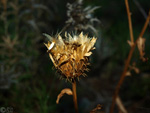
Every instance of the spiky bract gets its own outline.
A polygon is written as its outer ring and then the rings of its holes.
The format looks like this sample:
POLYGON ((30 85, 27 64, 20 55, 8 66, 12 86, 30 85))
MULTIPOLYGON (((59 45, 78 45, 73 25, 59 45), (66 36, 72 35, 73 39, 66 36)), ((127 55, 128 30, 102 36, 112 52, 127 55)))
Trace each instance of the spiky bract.
POLYGON ((94 49, 94 47, 93 47, 96 41, 96 38, 94 37, 90 38, 86 35, 83 35, 82 31, 80 34, 81 35, 74 35, 72 36, 68 33, 65 34, 66 39, 64 41, 60 35, 58 35, 55 37, 54 38, 46 34, 44 35, 49 38, 50 42, 49 40, 47 44, 45 44, 48 49, 48 52, 51 59, 55 67, 61 74, 62 75, 69 80, 76 79, 74 78, 79 78, 80 75, 85 75, 84 72, 88 70, 87 65, 89 65, 89 56, 93 53, 90 51, 94 49))

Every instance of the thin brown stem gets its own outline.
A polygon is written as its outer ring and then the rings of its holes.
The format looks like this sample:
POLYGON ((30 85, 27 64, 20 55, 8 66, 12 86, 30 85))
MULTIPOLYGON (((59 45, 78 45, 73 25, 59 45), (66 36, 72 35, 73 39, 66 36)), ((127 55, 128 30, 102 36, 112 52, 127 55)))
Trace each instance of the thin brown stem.
POLYGON ((118 95, 120 88, 124 80, 128 67, 130 63, 133 52, 135 48, 135 43, 131 48, 126 62, 125 65, 123 72, 117 85, 115 91, 112 102, 110 110, 110 113, 113 113, 115 104, 116 103, 116 99, 118 95))
POLYGON ((143 35, 147 27, 150 20, 150 12, 149 10, 149 14, 147 18, 143 28, 139 36, 135 42, 133 46, 131 46, 131 48, 126 62, 125 65, 123 72, 117 85, 115 91, 113 98, 112 103, 110 110, 110 113, 113 113, 115 104, 116 103, 116 99, 118 95, 120 88, 125 78, 126 74, 127 71, 132 57, 132 55, 136 46, 137 42, 140 37, 143 37, 143 35))
POLYGON ((129 7, 128 0, 125 0, 125 2, 127 13, 129 25, 130 34, 131 44, 134 44, 134 40, 133 31, 131 17, 131 13, 129 7))
POLYGON ((79 113, 78 110, 77 98, 76 87, 76 82, 77 81, 73 80, 72 85, 73 97, 74 104, 75 110, 76 113, 79 113))
POLYGON ((143 28, 139 36, 140 37, 142 37, 149 23, 150 19, 150 11, 149 9, 149 13, 145 23, 143 28))

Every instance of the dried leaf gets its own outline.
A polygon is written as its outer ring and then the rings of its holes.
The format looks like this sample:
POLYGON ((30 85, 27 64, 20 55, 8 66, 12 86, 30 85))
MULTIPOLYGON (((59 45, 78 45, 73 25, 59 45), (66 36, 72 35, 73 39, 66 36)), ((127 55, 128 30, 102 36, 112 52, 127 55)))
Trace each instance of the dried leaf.
POLYGON ((135 73, 139 74, 140 71, 139 68, 135 67, 132 69, 136 72, 135 73))
POLYGON ((127 41, 127 42, 131 48, 134 44, 134 43, 128 40, 127 41))
POLYGON ((127 71, 126 74, 126 76, 131 76, 131 72, 129 71, 127 71))
POLYGON ((141 37, 140 37, 137 42, 137 46, 139 50, 140 54, 140 59, 141 57, 142 61, 146 61, 146 58, 144 58, 145 52, 144 53, 145 47, 145 43, 146 39, 141 37))
MULTIPOLYGON (((140 71, 139 68, 136 67, 136 63, 134 61, 131 67, 131 64, 129 67, 130 71, 133 70, 135 71, 135 73, 139 74, 140 71)), ((129 76, 128 74, 127 76, 129 76)), ((130 74, 131 76, 131 73, 130 74)))
POLYGON ((89 112, 92 113, 96 113, 96 111, 101 109, 101 107, 102 107, 99 103, 96 108, 95 108, 91 111, 89 112))
POLYGON ((71 89, 67 88, 63 89, 57 97, 56 103, 59 104, 59 101, 60 99, 64 94, 73 95, 73 93, 71 89))

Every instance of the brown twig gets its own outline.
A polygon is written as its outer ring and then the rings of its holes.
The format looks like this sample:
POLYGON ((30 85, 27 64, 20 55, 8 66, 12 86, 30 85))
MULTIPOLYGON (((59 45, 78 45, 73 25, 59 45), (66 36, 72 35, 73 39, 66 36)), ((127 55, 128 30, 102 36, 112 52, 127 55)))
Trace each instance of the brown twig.
POLYGON ((73 80, 72 85, 73 97, 74 104, 75 110, 76 113, 79 113, 78 110, 77 98, 76 87, 76 82, 77 81, 73 80))
POLYGON ((149 13, 145 23, 143 28, 139 36, 140 37, 142 37, 149 23, 150 19, 150 11, 149 9, 149 13))
POLYGON ((133 45, 134 44, 134 40, 133 31, 131 17, 131 13, 129 7, 128 0, 125 0, 125 3, 128 17, 129 26, 130 34, 131 44, 133 45))
POLYGON ((129 66, 132 55, 135 48, 135 43, 131 48, 126 62, 125 65, 123 72, 117 85, 115 91, 113 98, 112 103, 110 110, 110 113, 113 113, 116 100, 117 97, 120 89, 120 87, 122 84, 126 75, 127 70, 129 66))
MULTIPOLYGON (((127 71, 132 57, 132 55, 136 46, 137 42, 140 37, 143 37, 143 35, 147 27, 150 20, 150 12, 149 10, 149 14, 147 18, 143 28, 139 36, 133 45, 133 47, 132 45, 128 55, 127 61, 126 61, 124 69, 119 81, 116 87, 112 102, 111 108, 110 109, 110 113, 113 113, 115 104, 116 103, 116 99, 118 95, 120 88, 125 78, 126 74, 127 71)), ((130 32, 134 32, 132 31, 130 30, 130 32)), ((126 7, 129 8, 129 6, 126 7)), ((124 0, 126 1, 128 0, 124 0)), ((127 3, 126 5, 128 5, 127 3)), ((129 14, 128 16, 130 16, 129 14)))

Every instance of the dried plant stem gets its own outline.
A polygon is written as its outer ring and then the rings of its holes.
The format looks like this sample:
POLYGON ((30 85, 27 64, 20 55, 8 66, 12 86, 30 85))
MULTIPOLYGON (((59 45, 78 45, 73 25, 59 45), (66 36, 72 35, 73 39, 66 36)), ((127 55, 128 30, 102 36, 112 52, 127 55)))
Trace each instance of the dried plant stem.
POLYGON ((73 97, 74 104, 75 110, 76 113, 79 113, 78 110, 77 98, 76 87, 76 82, 77 81, 73 80, 72 85, 73 97))
POLYGON ((112 103, 110 110, 110 113, 113 113, 115 104, 116 103, 116 99, 118 95, 120 88, 125 78, 126 74, 127 71, 132 57, 132 55, 136 46, 137 42, 140 37, 143 37, 143 35, 147 27, 150 20, 150 12, 149 10, 149 14, 147 18, 143 28, 139 36, 133 45, 133 47, 132 45, 127 59, 125 65, 123 72, 117 85, 115 91, 113 98, 112 103))
POLYGON ((149 9, 149 13, 145 23, 143 28, 139 36, 140 37, 142 37, 149 23, 150 19, 150 11, 149 9))
POLYGON ((125 3, 128 17, 129 26, 130 34, 131 44, 134 44, 134 40, 133 31, 131 17, 131 13, 129 7, 128 0, 125 0, 125 3))
POLYGON ((113 113, 116 100, 117 97, 121 86, 124 80, 128 67, 129 66, 132 55, 135 48, 135 43, 131 48, 126 62, 125 65, 123 72, 117 85, 115 91, 113 98, 112 103, 110 110, 110 113, 113 113))

